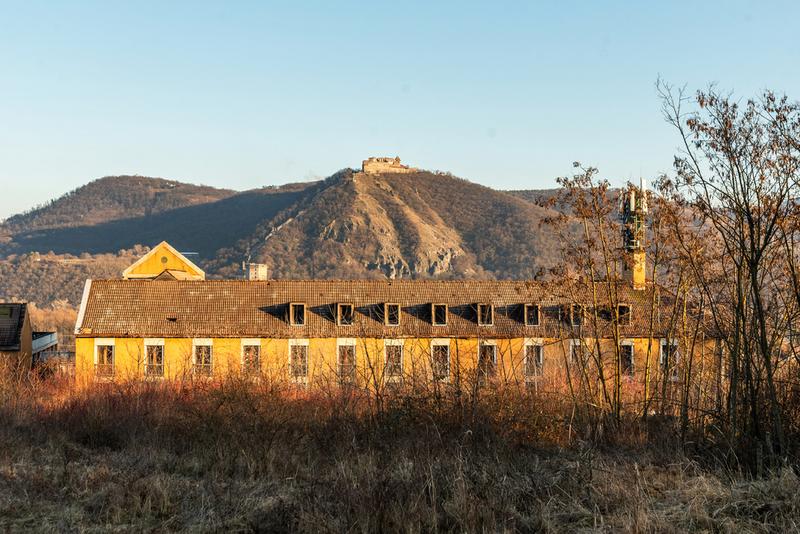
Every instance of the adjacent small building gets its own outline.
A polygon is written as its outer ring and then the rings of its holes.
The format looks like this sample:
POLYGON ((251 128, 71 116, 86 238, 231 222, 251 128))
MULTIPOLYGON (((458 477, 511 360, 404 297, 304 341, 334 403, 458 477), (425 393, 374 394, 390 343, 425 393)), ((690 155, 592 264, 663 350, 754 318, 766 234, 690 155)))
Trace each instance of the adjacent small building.
POLYGON ((32 344, 33 333, 26 303, 0 303, 0 364, 14 370, 27 370, 31 368, 33 351, 32 344))

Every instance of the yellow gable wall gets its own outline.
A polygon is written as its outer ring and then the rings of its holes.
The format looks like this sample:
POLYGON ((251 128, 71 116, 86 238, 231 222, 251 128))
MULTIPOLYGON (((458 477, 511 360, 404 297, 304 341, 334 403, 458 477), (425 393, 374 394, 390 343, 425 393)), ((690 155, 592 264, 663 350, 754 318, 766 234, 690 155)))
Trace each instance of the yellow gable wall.
MULTIPOLYGON (((335 380, 338 367, 337 338, 308 339, 309 374, 307 382, 321 384, 335 380)), ((356 339, 356 355, 357 375, 362 386, 382 382, 385 357, 383 339, 356 339)), ((144 376, 145 342, 143 338, 116 338, 115 343, 115 379, 137 379, 144 376)), ((497 378, 504 381, 523 383, 525 379, 524 373, 525 339, 495 340, 497 348, 497 378)), ((469 380, 474 377, 477 365, 480 341, 476 339, 449 339, 450 353, 450 380, 469 380)), ((169 339, 164 339, 164 377, 170 379, 184 379, 192 376, 193 352, 191 339, 169 339)), ((283 380, 289 378, 289 339, 259 339, 261 371, 265 376, 283 380)), ((242 339, 212 339, 213 376, 218 377, 240 373, 242 369, 242 339)), ((430 377, 431 339, 404 339, 403 366, 404 376, 421 378, 430 377)), ((570 359, 570 340, 551 340, 539 340, 544 346, 544 379, 552 381, 563 380, 568 366, 572 366, 570 359)), ((76 343, 76 378, 84 384, 94 381, 95 343, 94 338, 77 338, 76 343)), ((634 340, 634 364, 637 378, 643 377, 650 344, 649 365, 651 376, 659 373, 659 340, 639 339, 634 340)), ((613 362, 613 341, 602 340, 601 349, 607 362, 613 362)), ((705 358, 696 358, 695 371, 714 370, 705 358)), ((713 350, 708 347, 699 347, 698 353, 712 354, 713 350)), ((608 376, 613 376, 613 364, 608 365, 608 376)))
POLYGON ((192 276, 200 279, 204 278, 203 273, 189 264, 182 255, 176 254, 163 244, 160 244, 144 257, 142 263, 138 265, 125 274, 127 278, 150 278, 158 276, 165 270, 173 270, 186 272, 192 276))

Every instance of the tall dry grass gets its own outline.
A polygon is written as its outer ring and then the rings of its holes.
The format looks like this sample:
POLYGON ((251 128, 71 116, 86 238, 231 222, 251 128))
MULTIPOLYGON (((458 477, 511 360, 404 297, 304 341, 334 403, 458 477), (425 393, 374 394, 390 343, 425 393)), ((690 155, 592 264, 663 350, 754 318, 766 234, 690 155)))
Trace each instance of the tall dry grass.
POLYGON ((476 400, 458 391, 398 392, 379 405, 362 392, 337 389, 300 391, 281 383, 229 377, 213 383, 132 382, 103 384, 90 390, 76 390, 66 380, 3 382, 0 393, 0 526, 10 531, 218 531, 267 532, 590 531, 659 532, 700 531, 790 531, 800 529, 800 482, 789 465, 758 479, 715 467, 695 450, 683 453, 668 422, 643 426, 633 418, 598 441, 572 417, 569 406, 531 392, 484 389, 476 400))

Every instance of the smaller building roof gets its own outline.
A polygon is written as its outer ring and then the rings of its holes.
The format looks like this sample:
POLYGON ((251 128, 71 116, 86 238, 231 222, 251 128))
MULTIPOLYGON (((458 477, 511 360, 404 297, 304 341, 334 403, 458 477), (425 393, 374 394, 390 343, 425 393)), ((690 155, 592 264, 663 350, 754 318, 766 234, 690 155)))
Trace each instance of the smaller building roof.
POLYGON ((0 351, 19 351, 21 344, 21 336, 27 311, 27 307, 25 303, 0 303, 0 351))

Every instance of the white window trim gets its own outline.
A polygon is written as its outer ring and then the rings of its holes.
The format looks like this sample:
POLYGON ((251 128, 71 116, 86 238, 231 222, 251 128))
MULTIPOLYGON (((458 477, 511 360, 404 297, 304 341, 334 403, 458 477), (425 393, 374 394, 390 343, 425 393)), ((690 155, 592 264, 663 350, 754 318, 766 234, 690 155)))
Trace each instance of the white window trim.
POLYGON ((672 373, 669 379, 674 381, 679 379, 678 375, 677 366, 680 360, 680 344, 678 338, 661 338, 659 341, 659 367, 663 369, 664 363, 664 346, 668 344, 676 346, 675 357, 675 361, 672 362, 672 373))
POLYGON ((480 351, 482 346, 488 346, 493 347, 492 364, 495 368, 495 371, 497 371, 498 354, 498 346, 496 340, 480 340, 479 344, 478 353, 478 361, 480 358, 480 351))
POLYGON ((431 303, 431 325, 438 327, 443 327, 447 326, 449 318, 449 306, 444 303, 431 303), (435 322, 436 315, 435 312, 435 306, 445 306, 445 319, 444 323, 439 323, 435 322))
POLYGON ((337 349, 336 356, 337 372, 337 376, 341 376, 341 360, 340 355, 339 348, 343 346, 352 346, 354 349, 354 364, 356 368, 356 374, 358 369, 357 364, 358 360, 357 353, 357 347, 356 338, 337 338, 337 349))
POLYGON ((544 350, 544 342, 542 338, 525 338, 523 345, 523 373, 527 381, 533 381, 543 376, 544 350), (536 346, 541 348, 540 355, 540 361, 537 363, 542 373, 538 375, 527 375, 524 371, 527 367, 527 346, 536 346))
POLYGON ((540 305, 536 304, 529 303, 524 305, 523 314, 524 315, 523 319, 525 326, 540 326, 542 317, 542 310, 540 305), (528 320, 528 309, 536 306, 537 310, 537 323, 530 323, 528 320))
POLYGON ((631 376, 635 374, 636 366, 636 354, 635 343, 633 339, 626 339, 628 338, 620 340, 620 346, 631 346, 631 369, 632 373, 626 373, 625 376, 631 376))
POLYGON ((488 303, 479 303, 477 312, 478 316, 478 326, 494 326, 494 315, 495 311, 493 305, 488 303), (490 311, 491 322, 485 323, 481 321, 481 307, 488 307, 490 311))
MULTIPOLYGON (((449 338, 435 338, 431 340, 430 347, 431 363, 433 363, 433 347, 438 346, 445 346, 448 348, 447 357, 448 355, 447 364, 447 371, 448 369, 447 377, 444 379, 435 380, 436 382, 443 383, 450 383, 450 375, 452 374, 451 363, 451 344, 449 338)), ((431 377, 433 380, 433 368, 431 368, 431 377)))
POLYGON ((384 303, 384 326, 395 327, 400 326, 401 318, 402 308, 399 303, 390 303, 384 303), (389 323, 388 318, 389 318, 388 309, 389 306, 397 306, 398 310, 398 322, 395 324, 389 323))
POLYGON ((197 359, 196 348, 200 346, 206 346, 211 347, 210 351, 212 372, 213 372, 214 362, 214 357, 213 340, 209 338, 194 338, 192 341, 192 366, 197 365, 197 359))
POLYGON ((585 310, 583 304, 570 304, 570 325, 574 327, 579 327, 583 325, 585 318, 585 310), (577 316, 580 318, 580 323, 575 323, 576 314, 576 310, 580 312, 577 316))
MULTIPOLYGON (((110 346, 115 347, 115 338, 94 338, 94 364, 97 365, 98 363, 98 350, 99 346, 110 346)), ((114 348, 112 352, 113 361, 113 365, 116 366, 116 349, 114 348)))
POLYGON ((307 320, 307 307, 305 303, 299 302, 290 302, 289 307, 289 318, 290 326, 294 326, 301 327, 306 326, 307 320), (293 306, 303 306, 303 313, 304 323, 299 323, 295 322, 293 314, 293 306))
POLYGON ((337 326, 342 326, 346 327, 353 326, 355 322, 355 314, 356 312, 354 304, 346 302, 337 303, 337 326), (342 324, 342 316, 341 312, 343 306, 350 306, 352 312, 351 319, 351 324, 342 324))
POLYGON ((574 355, 573 347, 577 346, 582 348, 584 344, 584 340, 580 338, 571 338, 570 341, 569 348, 570 352, 569 353, 569 357, 570 363, 578 363, 574 355))
POLYGON ((147 375, 147 348, 151 346, 162 346, 162 368, 165 364, 166 357, 165 352, 165 342, 164 338, 144 338, 143 342, 144 352, 144 357, 143 368, 142 370, 147 378, 151 379, 156 378, 164 378, 164 375, 157 376, 155 375, 147 375))
MULTIPOLYGON (((244 357, 245 357, 244 350, 246 346, 257 346, 259 349, 259 368, 261 363, 261 338, 242 338, 240 342, 240 364, 243 370, 245 364, 244 357)), ((213 354, 212 356, 212 363, 213 361, 213 354)))
MULTIPOLYGON (((297 384, 308 384, 308 377, 310 373, 310 358, 309 339, 288 339, 288 348, 287 361, 289 368, 289 376, 291 381, 297 384), (291 354, 293 346, 303 346, 307 347, 306 356, 306 367, 307 375, 298 377, 291 374, 291 370, 292 358, 291 354)), ((337 358, 338 360, 338 353, 337 358)))
POLYGON ((389 346, 397 346, 401 347, 400 365, 401 371, 400 376, 390 376, 386 375, 385 380, 388 382, 398 382, 402 380, 404 365, 405 356, 404 343, 404 339, 384 339, 384 370, 388 364, 388 354, 386 348, 389 346))

